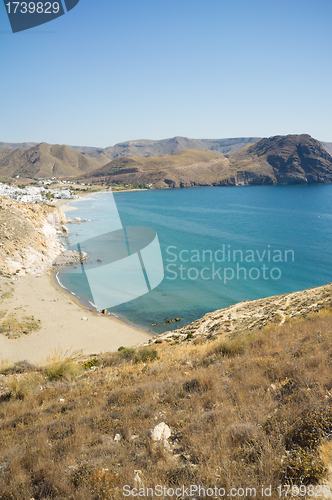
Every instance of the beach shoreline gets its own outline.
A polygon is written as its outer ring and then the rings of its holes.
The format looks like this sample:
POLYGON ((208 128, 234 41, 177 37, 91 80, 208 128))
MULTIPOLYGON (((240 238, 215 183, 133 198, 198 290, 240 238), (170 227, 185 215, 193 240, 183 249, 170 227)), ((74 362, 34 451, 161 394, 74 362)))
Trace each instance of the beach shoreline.
MULTIPOLYGON (((53 272, 53 281, 54 285, 58 288, 64 293, 68 295, 80 306, 84 309, 88 309, 100 314, 100 312, 97 307, 86 299, 79 296, 70 290, 65 287, 61 282, 58 276, 59 271, 53 272)), ((66 213, 72 211, 77 210, 78 207, 70 206, 69 203, 81 202, 86 201, 94 199, 90 197, 92 193, 91 193, 77 199, 69 200, 57 200, 57 207, 62 213, 65 220, 67 220, 66 213)), ((120 315, 108 312, 106 316, 113 317, 120 321, 126 325, 146 333, 151 336, 155 335, 153 332, 144 327, 140 325, 135 324, 128 319, 120 315)), ((142 189, 130 189, 123 192, 132 191, 142 191, 142 189)), ((106 189, 97 192, 111 193, 111 190, 104 190, 106 189)))
POLYGON ((85 308, 55 284, 51 270, 39 275, 26 275, 17 279, 14 288, 12 296, 2 301, 2 308, 11 314, 19 314, 29 316, 40 322, 40 328, 18 337, 9 337, 5 333, 0 334, 0 360, 13 363, 24 360, 41 365, 46 363, 48 357, 58 350, 65 352, 80 352, 85 355, 90 355, 110 351, 115 351, 121 346, 129 347, 149 341, 153 335, 126 324, 116 317, 104 315, 90 309, 85 308))
POLYGON ((88 198, 91 196, 101 193, 110 193, 114 194, 131 192, 135 192, 148 191, 152 189, 128 189, 113 191, 110 189, 99 189, 101 190, 91 192, 86 194, 86 195, 71 199, 59 199, 52 203, 52 204, 64 212, 72 211, 77 209, 68 205, 72 203, 86 201, 94 198, 88 198))
MULTIPOLYGON (((82 308, 93 312, 99 315, 103 313, 99 310, 96 306, 86 299, 76 294, 65 287, 61 282, 58 277, 59 271, 56 272, 52 271, 53 281, 54 286, 72 299, 76 304, 82 308)), ((135 324, 123 316, 108 312, 107 314, 104 314, 104 316, 116 319, 122 323, 137 330, 144 332, 153 337, 154 333, 139 325, 135 324)))
MULTIPOLYGON (((13 363, 25 360, 40 365, 45 364, 50 356, 56 352, 81 353, 87 356, 109 351, 116 351, 120 346, 131 347, 147 342, 153 337, 153 333, 148 332, 113 314, 102 315, 95 307, 88 307, 87 301, 74 295, 56 283, 55 274, 49 265, 43 265, 43 269, 29 274, 19 275, 12 277, 12 293, 2 299, 0 306, 0 327, 4 317, 10 317, 13 325, 27 317, 31 318, 41 326, 26 333, 15 334, 15 326, 7 332, 0 333, 0 361, 13 363)), ((73 209, 67 204, 83 200, 60 200, 56 208, 65 214, 66 208, 73 209)), ((54 234, 48 243, 53 244, 54 234)), ((3 276, 1 280, 11 281, 3 276)))

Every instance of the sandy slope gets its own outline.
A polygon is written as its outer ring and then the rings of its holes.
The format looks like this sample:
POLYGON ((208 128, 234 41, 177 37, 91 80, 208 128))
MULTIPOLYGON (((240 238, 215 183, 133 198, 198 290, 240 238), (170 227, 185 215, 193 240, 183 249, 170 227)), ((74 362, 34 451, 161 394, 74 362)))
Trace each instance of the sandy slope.
POLYGON ((112 317, 94 313, 76 304, 70 296, 60 290, 53 282, 52 273, 45 273, 40 277, 28 275, 20 277, 15 284, 13 297, 2 301, 2 310, 13 310, 21 308, 34 317, 41 320, 42 328, 29 334, 16 339, 11 339, 0 333, 0 358, 12 361, 25 360, 32 362, 42 363, 50 352, 59 347, 65 350, 82 350, 84 354, 98 353, 109 350, 114 351, 121 345, 129 346, 148 341, 151 337, 146 333, 123 323, 112 317), (82 320, 83 316, 88 320, 82 320))

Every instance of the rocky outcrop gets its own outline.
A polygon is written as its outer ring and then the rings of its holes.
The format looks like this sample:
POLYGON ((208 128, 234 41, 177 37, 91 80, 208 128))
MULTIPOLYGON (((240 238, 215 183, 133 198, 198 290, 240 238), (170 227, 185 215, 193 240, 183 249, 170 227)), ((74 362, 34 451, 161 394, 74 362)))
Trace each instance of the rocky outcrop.
POLYGON ((246 171, 239 171, 234 175, 222 180, 218 183, 213 185, 226 186, 237 186, 258 185, 267 185, 276 184, 275 180, 273 176, 258 174, 254 172, 246 171))
POLYGON ((322 309, 332 307, 332 284, 328 284, 323 286, 302 291, 250 301, 241 302, 224 309, 218 310, 208 314, 188 325, 173 331, 167 332, 151 339, 150 343, 159 342, 164 340, 171 341, 180 341, 193 339, 200 336, 209 337, 217 335, 225 336, 242 330, 251 331, 261 328, 269 324, 273 324, 280 325, 291 320, 308 317, 307 316, 322 309))

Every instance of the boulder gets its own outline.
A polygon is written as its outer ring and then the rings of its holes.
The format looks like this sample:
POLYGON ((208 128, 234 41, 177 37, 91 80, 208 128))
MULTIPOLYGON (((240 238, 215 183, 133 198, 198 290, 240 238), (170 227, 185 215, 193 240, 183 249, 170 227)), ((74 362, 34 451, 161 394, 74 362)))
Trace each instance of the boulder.
POLYGON ((151 432, 151 438, 155 441, 164 441, 168 439, 171 435, 171 431, 168 425, 163 422, 162 422, 157 425, 154 428, 151 432))

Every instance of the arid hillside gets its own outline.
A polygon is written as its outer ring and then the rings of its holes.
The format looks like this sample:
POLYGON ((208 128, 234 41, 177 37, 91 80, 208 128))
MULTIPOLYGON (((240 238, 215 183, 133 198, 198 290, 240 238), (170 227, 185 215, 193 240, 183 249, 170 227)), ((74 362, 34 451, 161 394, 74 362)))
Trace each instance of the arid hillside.
POLYGON ((46 143, 42 143, 27 149, 20 147, 9 150, 3 147, 2 154, 0 149, 0 178, 4 179, 18 176, 31 179, 36 178, 69 177, 77 176, 84 172, 90 171, 98 168, 98 164, 89 158, 84 157, 83 155, 67 146, 59 145, 51 145, 46 143))
POLYGON ((224 154, 236 151, 259 140, 259 138, 250 137, 246 138, 208 139, 192 139, 185 137, 174 137, 169 139, 155 140, 135 140, 123 142, 104 149, 98 148, 88 148, 72 147, 84 155, 93 159, 102 165, 108 164, 110 160, 120 157, 139 157, 144 158, 158 156, 167 154, 168 155, 182 150, 189 149, 214 152, 224 154))
POLYGON ((237 334, 242 331, 249 332, 270 325, 279 325, 295 320, 304 319, 309 315, 316 313, 323 309, 332 309, 332 284, 328 284, 320 287, 316 287, 296 292, 254 300, 241 302, 226 308, 215 311, 206 315, 190 324, 172 331, 160 335, 154 339, 157 343, 160 339, 179 340, 183 340, 187 338, 194 338, 202 335, 207 337, 217 335, 225 336, 231 334, 237 334))
MULTIPOLYGON (((71 168, 66 172, 63 165, 59 164, 59 160, 65 163, 65 167, 70 167, 77 166, 78 158, 83 165, 82 155, 86 161, 83 167, 78 170, 89 171, 108 164, 112 160, 119 157, 148 157, 159 156, 165 154, 171 154, 186 149, 193 149, 203 151, 209 151, 224 154, 236 151, 259 140, 259 138, 240 138, 218 139, 214 140, 208 139, 191 139, 184 137, 175 137, 170 139, 156 140, 140 140, 123 142, 111 147, 103 148, 80 146, 48 146, 55 149, 50 153, 57 158, 58 175, 70 176, 74 175, 71 168), (60 147, 65 150, 67 158, 59 157, 56 151, 60 147), (71 160, 69 162, 63 161, 67 159, 71 160)), ((0 142, 0 177, 2 161, 7 154, 12 153, 3 166, 7 168, 3 172, 9 175, 14 165, 13 160, 17 161, 18 167, 26 169, 27 173, 36 173, 36 169, 29 166, 30 158, 31 153, 36 156, 35 151, 40 149, 41 144, 35 143, 8 143, 0 142), (22 161, 18 161, 22 157, 22 161)), ((40 173, 40 177, 49 176, 49 168, 50 158, 41 155, 39 161, 40 173)), ((34 156, 32 162, 36 159, 34 156)), ((23 176, 23 170, 21 176, 23 176)))
MULTIPOLYGON (((137 493, 162 485, 161 499, 170 498, 169 488, 186 488, 183 497, 187 499, 186 489, 194 485, 218 490, 216 496, 226 497, 232 491, 251 491, 246 497, 266 498, 266 490, 272 500, 286 498, 287 489, 293 485, 305 492, 328 492, 332 482, 332 316, 330 310, 322 309, 307 318, 230 334, 226 338, 219 334, 173 339, 159 339, 152 347, 121 348, 116 352, 80 359, 59 351, 53 353, 43 368, 23 362, 13 365, 2 363, 0 381, 0 499, 29 500, 33 498, 86 500, 121 499, 128 490, 137 493)), ((208 497, 202 489, 200 497, 208 497)))
POLYGON ((205 186, 211 185, 217 180, 224 176, 224 172, 229 168, 229 163, 227 159, 219 153, 215 153, 188 149, 171 154, 148 158, 124 158, 120 157, 101 168, 84 177, 85 180, 91 182, 104 182, 147 185, 152 184, 153 188, 163 189, 172 187, 205 186))

